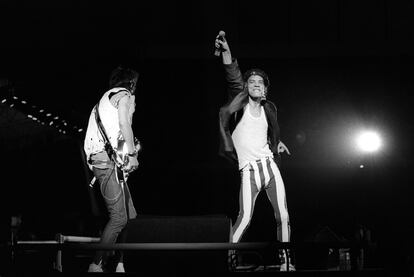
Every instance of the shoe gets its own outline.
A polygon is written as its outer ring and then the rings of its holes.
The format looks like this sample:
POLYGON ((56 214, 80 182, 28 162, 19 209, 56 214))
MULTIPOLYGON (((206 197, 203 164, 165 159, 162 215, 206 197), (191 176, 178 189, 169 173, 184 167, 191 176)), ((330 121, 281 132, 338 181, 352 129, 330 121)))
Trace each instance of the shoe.
MULTIPOLYGON (((282 265, 281 263, 280 270, 281 271, 288 271, 287 268, 287 263, 283 263, 282 265)), ((295 266, 289 263, 289 271, 296 271, 295 267, 293 267, 295 266)))
POLYGON ((291 255, 289 250, 280 249, 279 252, 279 260, 281 264, 280 267, 280 271, 297 271, 292 263, 291 255), (289 268, 287 265, 289 262, 289 268))
POLYGON ((238 256, 236 251, 234 250, 229 250, 228 255, 228 267, 230 271, 235 271, 238 265, 238 256))
POLYGON ((102 273, 103 271, 102 266, 100 265, 94 264, 96 263, 92 263, 89 265, 88 272, 102 273))
POLYGON ((121 262, 120 261, 117 265, 115 272, 120 273, 125 273, 124 264, 121 262))

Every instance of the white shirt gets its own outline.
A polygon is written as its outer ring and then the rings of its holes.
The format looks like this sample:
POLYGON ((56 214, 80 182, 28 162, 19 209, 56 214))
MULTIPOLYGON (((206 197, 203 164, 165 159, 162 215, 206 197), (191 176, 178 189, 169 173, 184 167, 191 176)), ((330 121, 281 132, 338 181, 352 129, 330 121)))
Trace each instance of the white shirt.
MULTIPOLYGON (((124 88, 117 87, 119 88, 114 88, 106 92, 102 97, 99 103, 99 113, 102 124, 104 127, 109 140, 112 146, 116 148, 118 143, 118 139, 122 139, 122 136, 119 125, 118 109, 117 108, 119 100, 126 95, 130 98, 131 104, 135 100, 133 95, 132 95, 124 88), (122 90, 122 91, 110 100, 110 95, 115 94, 122 90)), ((104 140, 98 128, 95 116, 95 106, 90 115, 84 143, 84 150, 88 161, 92 154, 98 153, 104 151, 104 140)), ((133 109, 133 105, 131 105, 130 112, 130 120, 132 119, 133 109)))
POLYGON ((267 138, 268 128, 265 112, 263 106, 261 106, 260 116, 256 117, 251 114, 249 104, 247 104, 242 118, 232 134, 232 137, 238 158, 239 162, 239 170, 246 166, 250 162, 269 157, 274 157, 269 147, 267 138))

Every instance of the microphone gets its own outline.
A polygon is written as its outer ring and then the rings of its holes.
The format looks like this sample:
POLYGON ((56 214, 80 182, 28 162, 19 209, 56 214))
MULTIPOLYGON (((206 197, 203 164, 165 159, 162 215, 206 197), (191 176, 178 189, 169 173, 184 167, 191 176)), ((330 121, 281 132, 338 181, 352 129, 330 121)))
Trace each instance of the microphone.
MULTIPOLYGON (((225 32, 221 30, 219 33, 218 38, 220 40, 224 42, 225 40, 225 32)), ((221 51, 222 49, 220 48, 222 48, 220 45, 219 47, 215 47, 215 50, 214 55, 216 56, 220 56, 221 51)))

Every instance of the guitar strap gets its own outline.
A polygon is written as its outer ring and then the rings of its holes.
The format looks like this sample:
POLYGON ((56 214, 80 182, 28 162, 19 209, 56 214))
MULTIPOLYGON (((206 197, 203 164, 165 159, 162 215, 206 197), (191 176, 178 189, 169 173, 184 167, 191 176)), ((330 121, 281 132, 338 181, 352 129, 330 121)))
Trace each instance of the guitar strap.
MULTIPOLYGON (((99 114, 99 101, 95 106, 94 108, 95 112, 95 119, 99 130, 103 138, 105 146, 104 145, 105 151, 106 151, 109 158, 112 159, 113 149, 110 143, 108 138, 104 127, 101 121, 99 114)), ((93 188, 93 186, 96 181, 96 177, 93 177, 93 178, 89 184, 89 187, 93 188)))
POLYGON ((98 102, 95 107, 95 117, 98 128, 104 140, 105 147, 105 151, 107 152, 109 158, 112 158, 113 156, 114 151, 106 133, 105 129, 100 118, 99 113, 99 102, 98 102))

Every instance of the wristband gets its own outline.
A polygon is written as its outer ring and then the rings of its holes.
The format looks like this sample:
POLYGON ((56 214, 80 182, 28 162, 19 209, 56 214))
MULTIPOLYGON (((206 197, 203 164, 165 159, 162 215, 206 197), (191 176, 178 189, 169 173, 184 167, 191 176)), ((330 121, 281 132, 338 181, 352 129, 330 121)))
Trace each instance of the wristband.
POLYGON ((132 157, 133 157, 137 156, 137 151, 135 151, 131 153, 127 153, 127 156, 132 157))

